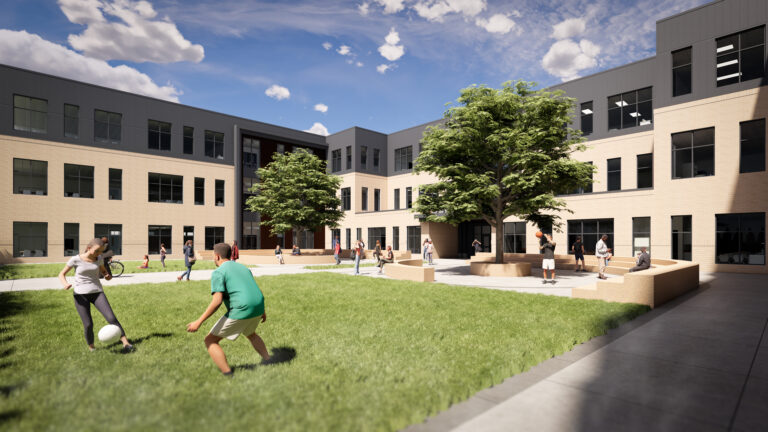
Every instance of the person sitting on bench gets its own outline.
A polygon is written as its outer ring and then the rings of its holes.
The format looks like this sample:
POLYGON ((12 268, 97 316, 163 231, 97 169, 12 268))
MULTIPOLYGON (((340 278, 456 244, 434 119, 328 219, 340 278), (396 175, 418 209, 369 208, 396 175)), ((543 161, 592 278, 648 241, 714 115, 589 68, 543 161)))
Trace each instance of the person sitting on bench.
POLYGON ((638 253, 636 262, 636 266, 630 268, 629 272, 634 272, 644 270, 650 268, 650 257, 648 253, 646 247, 642 247, 640 252, 638 253))
POLYGON ((379 261, 379 269, 378 273, 381 274, 385 263, 393 263, 394 261, 394 257, 391 245, 386 247, 386 254, 379 261))

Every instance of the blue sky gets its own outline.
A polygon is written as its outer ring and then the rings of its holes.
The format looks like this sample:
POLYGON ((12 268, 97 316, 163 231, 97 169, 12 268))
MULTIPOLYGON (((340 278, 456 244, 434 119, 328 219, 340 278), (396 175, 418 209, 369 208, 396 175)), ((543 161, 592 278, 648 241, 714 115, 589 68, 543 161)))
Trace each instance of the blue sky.
POLYGON ((546 86, 655 55, 655 21, 708 2, 703 0, 516 0, 512 1, 456 0, 258 1, 242 0, 4 0, 0 24, 0 63, 41 71, 296 129, 334 133, 353 126, 389 133, 441 118, 446 103, 455 100, 460 89, 474 83, 499 87, 506 80, 525 79, 546 86))

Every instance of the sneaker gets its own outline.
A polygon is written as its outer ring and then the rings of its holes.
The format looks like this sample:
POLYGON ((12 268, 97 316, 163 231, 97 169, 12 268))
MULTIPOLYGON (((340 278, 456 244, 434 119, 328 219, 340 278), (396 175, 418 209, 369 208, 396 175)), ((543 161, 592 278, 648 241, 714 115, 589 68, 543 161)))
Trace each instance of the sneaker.
POLYGON ((126 354, 131 353, 136 351, 136 348, 131 344, 130 344, 123 346, 123 348, 121 349, 121 353, 126 354))
POLYGON ((226 377, 231 378, 234 376, 234 370, 232 369, 228 372, 222 373, 222 375, 226 377))

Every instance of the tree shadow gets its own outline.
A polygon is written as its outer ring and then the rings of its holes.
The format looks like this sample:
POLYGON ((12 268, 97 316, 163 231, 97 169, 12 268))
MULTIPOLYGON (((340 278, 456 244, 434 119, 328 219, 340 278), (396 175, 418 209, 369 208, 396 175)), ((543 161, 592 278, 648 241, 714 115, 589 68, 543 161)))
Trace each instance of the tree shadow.
POLYGON ((0 425, 1 425, 11 420, 13 420, 21 417, 22 415, 22 411, 18 410, 8 410, 10 411, 6 411, 0 412, 0 425))
POLYGON ((254 370, 261 366, 266 366, 291 362, 296 356, 296 349, 289 347, 276 347, 272 351, 270 360, 259 363, 252 363, 232 366, 232 370, 254 370))
POLYGON ((18 384, 14 385, 6 385, 0 386, 0 395, 7 397, 14 391, 22 388, 24 384, 18 384))

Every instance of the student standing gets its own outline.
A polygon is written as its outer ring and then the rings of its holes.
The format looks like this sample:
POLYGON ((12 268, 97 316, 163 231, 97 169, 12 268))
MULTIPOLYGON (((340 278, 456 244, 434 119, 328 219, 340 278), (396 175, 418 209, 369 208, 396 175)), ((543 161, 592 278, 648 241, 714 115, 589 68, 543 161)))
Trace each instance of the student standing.
POLYGON ((577 272, 582 271, 580 272, 585 272, 584 247, 582 241, 581 236, 577 236, 576 240, 572 246, 570 251, 574 252, 574 255, 577 267, 575 271, 577 272), (581 261, 581 264, 578 262, 581 261))
POLYGON ((284 261, 281 246, 279 245, 277 245, 275 249, 275 255, 279 263, 280 264, 284 264, 284 261))
POLYGON ((482 251, 482 245, 477 239, 473 239, 475 240, 472 243, 472 247, 474 251, 475 256, 476 255, 482 251))
POLYGON ((341 262, 341 249, 340 242, 338 236, 337 236, 335 241, 334 248, 334 257, 336 261, 336 265, 339 265, 341 262))
POLYGON ((598 260, 599 264, 599 271, 598 278, 603 279, 608 279, 604 274, 606 266, 606 260, 611 254, 611 249, 607 247, 606 241, 608 240, 608 236, 604 234, 601 238, 596 244, 595 249, 595 254, 598 260))
POLYGON ((542 283, 546 283, 547 279, 547 270, 551 270, 551 282, 556 284, 555 277, 555 261, 554 252, 556 245, 550 234, 545 234, 539 249, 543 251, 542 269, 543 279, 542 283))
POLYGON ((382 253, 380 240, 376 240, 375 247, 373 255, 375 260, 378 262, 381 258, 382 253))
POLYGON ((427 251, 429 240, 430 239, 425 239, 422 244, 422 247, 423 261, 426 261, 427 257, 427 251))
POLYGON ((164 243, 161 243, 160 252, 160 257, 162 266, 164 271, 166 270, 166 266, 165 261, 167 253, 164 243))
POLYGON ((359 269, 360 261, 362 253, 362 248, 363 248, 361 240, 357 240, 355 246, 355 266, 354 275, 359 275, 359 269))
POLYGON ((434 247, 432 241, 430 240, 427 245, 426 252, 427 259, 429 265, 433 265, 433 261, 434 247))

